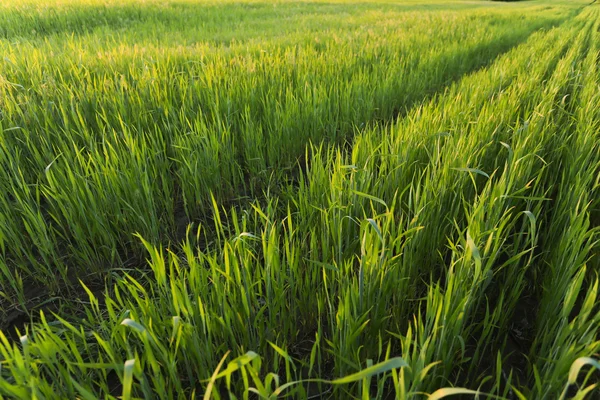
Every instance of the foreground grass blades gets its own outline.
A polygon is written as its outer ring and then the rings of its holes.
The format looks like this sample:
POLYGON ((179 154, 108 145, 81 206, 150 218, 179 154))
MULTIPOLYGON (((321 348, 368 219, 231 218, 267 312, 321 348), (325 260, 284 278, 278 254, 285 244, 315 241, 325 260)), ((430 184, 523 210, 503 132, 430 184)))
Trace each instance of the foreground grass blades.
POLYGON ((424 398, 437 399, 454 395, 508 399, 593 398, 599 395, 600 317, 597 274, 600 267, 600 219, 599 6, 585 2, 537 1, 506 4, 456 1, 364 2, 112 2, 47 0, 44 6, 28 1, 0 6, 2 47, 0 117, 0 396, 15 398, 424 398))

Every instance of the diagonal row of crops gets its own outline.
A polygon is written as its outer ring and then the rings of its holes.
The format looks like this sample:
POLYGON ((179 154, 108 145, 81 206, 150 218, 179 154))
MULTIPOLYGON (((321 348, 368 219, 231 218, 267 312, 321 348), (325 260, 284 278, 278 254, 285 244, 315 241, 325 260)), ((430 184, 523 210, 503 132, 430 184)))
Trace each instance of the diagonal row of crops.
POLYGON ((600 312, 597 275, 600 262, 600 6, 560 1, 469 7, 459 1, 444 6, 433 2, 348 4, 302 3, 233 3, 226 5, 152 2, 142 7, 135 1, 98 6, 91 2, 68 7, 3 6, 0 10, 1 32, 0 93, 0 395, 15 398, 279 398, 422 398, 456 394, 535 399, 592 397, 599 394, 600 312), (218 30, 219 23, 247 13, 257 14, 238 29, 246 40, 220 42, 231 32, 218 30), (253 31, 278 18, 290 19, 282 33, 253 31), (145 24, 156 24, 167 33, 157 44, 145 24), (310 26, 311 12, 324 18, 320 26, 310 26), (87 25, 66 36, 79 20, 87 25), (102 35, 123 26, 117 37, 102 35), (35 33, 21 22, 44 28, 35 33))
POLYGON ((134 255, 138 265, 145 254, 131 235, 136 231, 149 240, 181 239, 186 222, 197 220, 209 211, 211 192, 219 202, 260 196, 267 185, 282 180, 281 168, 294 167, 309 141, 342 140, 354 132, 354 128, 376 120, 391 120, 397 113, 514 46, 534 30, 561 21, 555 10, 544 10, 530 18, 514 21, 517 11, 434 15, 415 20, 414 13, 400 13, 400 20, 393 16, 366 32, 352 36, 345 31, 319 34, 304 46, 286 47, 287 38, 228 48, 200 45, 187 48, 158 46, 151 43, 123 47, 63 37, 4 44, 2 103, 3 121, 1 201, 3 211, 2 239, 7 266, 2 268, 13 283, 6 292, 23 303, 27 289, 21 281, 34 280, 55 290, 86 264, 86 273, 104 271, 109 266, 120 266, 134 255), (427 39, 431 24, 442 26, 433 45, 427 39))

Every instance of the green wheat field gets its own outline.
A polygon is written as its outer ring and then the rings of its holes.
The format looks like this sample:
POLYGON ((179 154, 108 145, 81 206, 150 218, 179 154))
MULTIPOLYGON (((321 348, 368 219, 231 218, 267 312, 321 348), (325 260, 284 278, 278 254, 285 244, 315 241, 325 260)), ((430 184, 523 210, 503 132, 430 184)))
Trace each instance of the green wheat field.
POLYGON ((0 399, 431 399, 599 399, 600 392, 600 4, 587 0, 540 0, 505 2, 478 0, 2 0, 0 8, 0 399))

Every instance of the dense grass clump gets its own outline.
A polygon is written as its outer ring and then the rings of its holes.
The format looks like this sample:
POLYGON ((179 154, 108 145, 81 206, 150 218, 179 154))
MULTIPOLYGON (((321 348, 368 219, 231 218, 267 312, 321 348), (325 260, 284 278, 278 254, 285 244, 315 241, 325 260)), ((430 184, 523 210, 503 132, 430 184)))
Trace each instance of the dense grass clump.
POLYGON ((512 399, 579 399, 599 397, 600 319, 598 280, 600 245, 600 7, 585 1, 548 0, 512 3, 418 0, 402 2, 77 0, 11 1, 0 4, 0 302, 0 398, 360 398, 437 399, 451 395, 512 399))

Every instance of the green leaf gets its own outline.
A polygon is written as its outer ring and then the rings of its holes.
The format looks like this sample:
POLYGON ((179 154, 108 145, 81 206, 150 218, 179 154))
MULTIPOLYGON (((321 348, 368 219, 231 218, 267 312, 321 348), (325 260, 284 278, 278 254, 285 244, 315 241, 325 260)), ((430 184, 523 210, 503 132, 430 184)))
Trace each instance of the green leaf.
POLYGON ((267 340, 267 341, 276 352, 286 360, 289 362, 292 362, 292 359, 287 352, 275 344, 270 341, 267 340))
POLYGON ((600 370, 600 363, 599 361, 589 357, 581 357, 574 361, 570 368, 568 379, 568 383, 572 385, 576 383, 578 375, 582 367, 586 365, 590 365, 600 370))
POLYGON ((471 236, 469 232, 467 230, 467 244, 472 254, 472 256, 475 261, 476 265, 480 267, 482 262, 481 256, 479 250, 471 236))
POLYGON ((133 371, 135 364, 135 359, 130 359, 125 362, 124 367, 124 376, 123 380, 122 399, 127 400, 131 399, 131 391, 133 383, 133 371))
POLYGON ((381 242, 383 242, 383 236, 381 231, 377 223, 374 219, 370 218, 367 219, 368 222, 373 228, 377 234, 381 242))
POLYGON ((71 383, 73 384, 84 400, 96 400, 97 398, 94 394, 89 391, 82 386, 75 380, 71 377, 71 383))
POLYGON ((228 363, 227 368, 216 377, 220 378, 230 374, 236 371, 245 365, 249 363, 259 356, 254 351, 248 351, 247 353, 235 359, 228 363))
POLYGON ((146 330, 146 328, 137 322, 131 319, 127 318, 121 322, 121 325, 127 326, 133 329, 139 333, 144 333, 146 330))
POLYGON ((364 197, 368 199, 376 202, 386 207, 386 209, 388 208, 387 204, 381 199, 374 196, 370 195, 366 193, 361 192, 354 190, 352 190, 353 193, 359 196, 364 197))
POLYGON ((464 388, 443 388, 437 390, 428 397, 428 400, 436 400, 441 399, 445 397, 462 394, 477 395, 483 394, 481 392, 464 388))
POLYGON ((366 378, 389 371, 393 369, 397 369, 410 366, 400 357, 396 357, 377 364, 362 370, 354 374, 341 378, 331 381, 332 384, 345 384, 359 381, 366 378))
POLYGON ((310 263, 328 270, 339 272, 339 269, 334 265, 317 261, 304 258, 304 260, 310 263))
POLYGON ((227 351, 220 361, 212 375, 207 386, 203 399, 206 400, 210 400, 210 396, 214 385, 214 383, 218 378, 219 377, 218 372, 226 359, 230 352, 228 351, 227 351))
POLYGON ((463 168, 451 168, 454 170, 464 172, 468 172, 478 174, 485 177, 489 179, 490 177, 489 175, 481 170, 474 168, 469 168, 465 167, 463 168))
POLYGON ((536 221, 537 221, 535 216, 532 212, 528 211, 523 211, 523 214, 525 214, 529 220, 530 222, 532 242, 532 244, 535 239, 536 235, 536 221))

